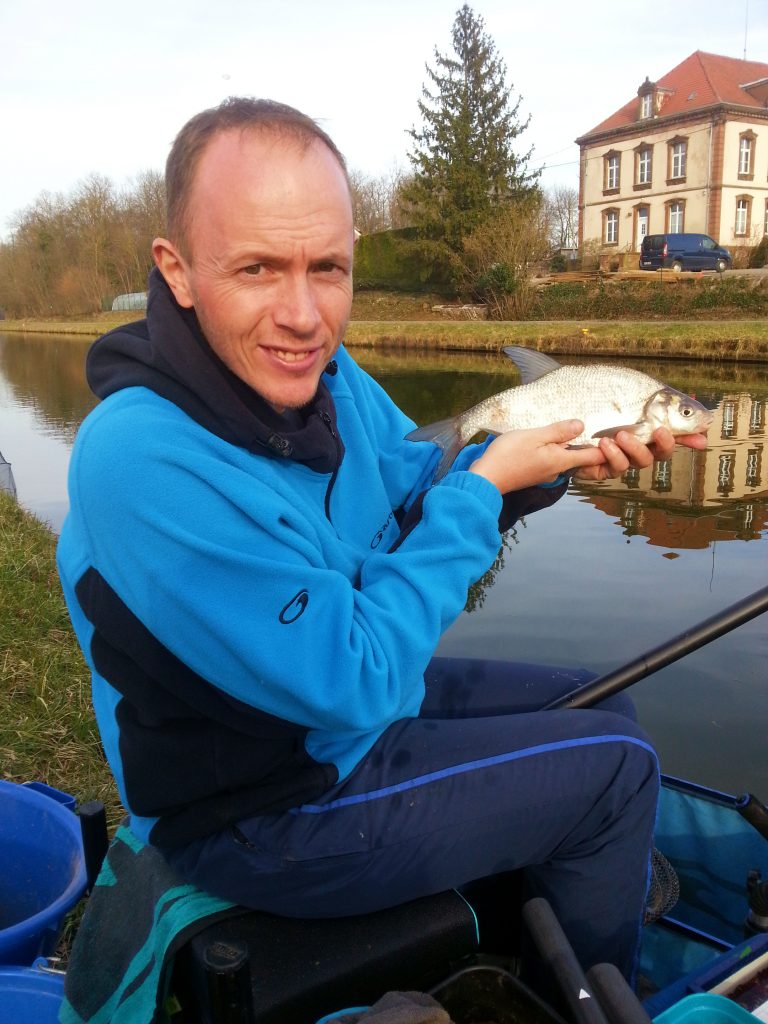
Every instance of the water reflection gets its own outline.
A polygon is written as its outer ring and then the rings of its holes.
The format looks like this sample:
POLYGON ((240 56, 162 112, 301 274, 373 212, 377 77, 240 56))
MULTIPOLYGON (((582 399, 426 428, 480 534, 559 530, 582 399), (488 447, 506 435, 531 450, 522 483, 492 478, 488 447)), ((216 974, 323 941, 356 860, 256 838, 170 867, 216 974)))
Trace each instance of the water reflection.
MULTIPOLYGON (((768 566, 768 469, 767 436, 768 366, 632 361, 628 363, 696 397, 718 413, 706 454, 679 448, 671 460, 602 485, 573 485, 563 501, 519 524, 506 535, 496 561, 470 593, 466 611, 443 637, 440 654, 487 657, 583 667, 598 673, 610 671, 765 585, 768 566)), ((765 666, 768 656, 765 615, 639 684, 632 690, 643 724, 660 750, 665 770, 737 793, 747 789, 768 797, 768 762, 765 757, 764 725, 768 712, 765 666)), ((20 501, 58 530, 67 508, 66 471, 75 428, 96 402, 84 381, 84 360, 90 341, 51 337, 0 336, 0 450, 13 467, 20 501)), ((353 353, 413 419, 423 424, 458 412, 520 380, 512 363, 497 354, 376 351, 356 347, 353 353)))
POLYGON ((84 369, 85 356, 92 341, 46 335, 5 336, 0 333, 0 373, 14 401, 19 407, 29 409, 41 430, 71 445, 81 420, 96 405, 96 400, 85 382, 84 369))
POLYGON ((735 392, 723 394, 715 408, 715 419, 708 433, 709 445, 705 452, 679 449, 672 460, 658 462, 646 470, 631 469, 620 480, 591 485, 577 485, 576 490, 596 508, 613 518, 627 536, 643 535, 651 545, 676 548, 705 548, 715 540, 758 540, 768 524, 768 458, 766 454, 766 398, 758 393, 735 392))
MULTIPOLYGON (((622 365, 630 365, 685 392, 694 394, 715 413, 705 453, 678 447, 673 458, 642 470, 631 469, 623 478, 598 484, 574 483, 571 491, 611 518, 627 537, 644 536, 651 545, 672 549, 705 548, 717 540, 758 540, 768 524, 768 456, 766 452, 766 407, 768 403, 768 368, 754 365, 694 364, 626 359, 622 365)), ((421 353, 414 356, 400 352, 355 353, 366 369, 382 381, 408 413, 421 424, 455 414, 494 392, 514 385, 520 381, 514 366, 496 354, 421 353)), ((485 587, 497 576, 498 566, 481 582, 485 587)), ((566 359, 562 362, 585 362, 589 360, 566 359)))

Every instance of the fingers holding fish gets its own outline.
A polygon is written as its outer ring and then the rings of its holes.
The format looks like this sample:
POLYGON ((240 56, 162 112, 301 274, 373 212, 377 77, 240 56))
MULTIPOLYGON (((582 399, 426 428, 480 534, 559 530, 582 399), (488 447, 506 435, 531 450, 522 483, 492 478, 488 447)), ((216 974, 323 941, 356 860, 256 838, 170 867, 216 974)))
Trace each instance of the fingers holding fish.
POLYGON ((508 431, 499 435, 470 466, 470 471, 486 478, 497 487, 502 494, 528 487, 552 482, 559 476, 577 467, 598 466, 606 461, 599 447, 569 448, 568 444, 584 430, 581 420, 563 420, 546 426, 508 431))
POLYGON ((574 469, 573 477, 580 480, 601 481, 620 477, 630 468, 644 468, 653 464, 655 458, 651 448, 626 431, 620 431, 614 438, 604 437, 599 440, 598 450, 604 458, 600 464, 574 469))
POLYGON ((666 427, 659 427, 654 432, 647 445, 629 431, 619 431, 614 438, 604 437, 600 439, 599 448, 606 460, 603 464, 576 470, 572 476, 582 480, 600 481, 620 477, 630 468, 648 468, 656 461, 666 461, 672 457, 676 444, 702 450, 707 447, 707 437, 703 434, 695 434, 676 436, 666 427))
POLYGON ((697 450, 705 450, 708 443, 705 433, 694 433, 682 435, 674 435, 667 427, 660 427, 654 433, 650 443, 650 447, 657 461, 663 461, 671 458, 676 445, 684 446, 697 450))

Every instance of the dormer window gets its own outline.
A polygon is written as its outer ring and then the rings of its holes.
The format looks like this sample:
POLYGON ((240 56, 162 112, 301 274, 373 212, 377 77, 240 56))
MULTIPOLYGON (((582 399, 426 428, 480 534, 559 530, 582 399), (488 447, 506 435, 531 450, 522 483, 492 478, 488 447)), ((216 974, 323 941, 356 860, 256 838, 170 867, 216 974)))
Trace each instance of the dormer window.
POLYGON ((639 102, 639 116, 640 120, 652 118, 654 114, 654 98, 657 90, 655 85, 647 77, 638 90, 639 102))

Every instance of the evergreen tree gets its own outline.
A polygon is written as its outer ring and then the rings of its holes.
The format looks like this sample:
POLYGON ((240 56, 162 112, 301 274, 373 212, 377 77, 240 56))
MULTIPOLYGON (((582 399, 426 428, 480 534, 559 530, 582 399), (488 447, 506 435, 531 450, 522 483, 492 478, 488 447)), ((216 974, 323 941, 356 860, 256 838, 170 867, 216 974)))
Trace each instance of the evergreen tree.
POLYGON ((435 48, 435 70, 426 65, 429 82, 418 105, 423 121, 422 128, 408 131, 416 146, 409 155, 415 174, 404 195, 412 208, 412 220, 424 238, 443 242, 454 252, 460 251, 463 239, 482 223, 497 206, 533 189, 537 175, 526 170, 531 151, 520 157, 513 151, 513 143, 529 124, 518 119, 520 98, 511 102, 511 89, 505 84, 506 69, 491 38, 484 32, 484 21, 465 3, 457 13, 452 33, 454 56, 444 56, 435 48))

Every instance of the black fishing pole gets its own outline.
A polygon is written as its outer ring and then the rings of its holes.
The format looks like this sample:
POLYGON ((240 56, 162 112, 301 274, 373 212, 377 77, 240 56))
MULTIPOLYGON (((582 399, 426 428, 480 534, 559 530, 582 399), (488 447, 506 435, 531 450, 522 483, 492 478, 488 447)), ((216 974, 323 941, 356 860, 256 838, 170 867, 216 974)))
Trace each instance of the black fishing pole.
POLYGON ((628 664, 593 680, 549 703, 541 710, 588 708, 672 663, 768 610, 768 587, 764 587, 708 619, 633 660, 628 664))

